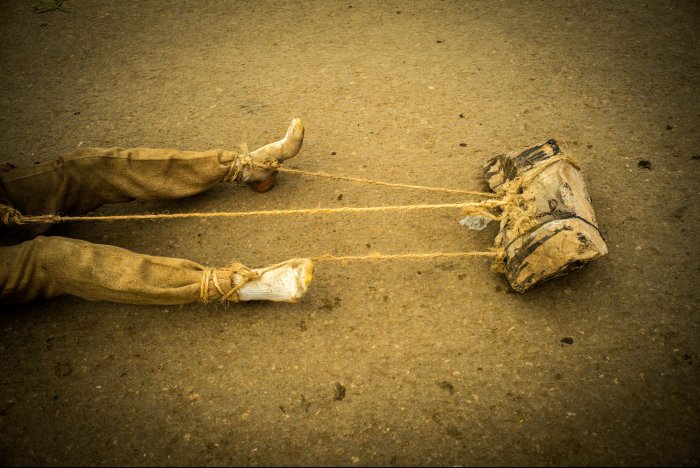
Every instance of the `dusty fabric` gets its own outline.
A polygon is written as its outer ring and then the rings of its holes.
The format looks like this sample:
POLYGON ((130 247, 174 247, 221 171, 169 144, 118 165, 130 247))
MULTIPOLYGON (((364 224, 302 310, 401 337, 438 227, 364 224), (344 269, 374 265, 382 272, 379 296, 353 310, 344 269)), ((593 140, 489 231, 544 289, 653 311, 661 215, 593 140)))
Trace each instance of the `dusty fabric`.
MULTIPOLYGON (((77 215, 86 213, 108 203, 187 197, 205 191, 224 178, 236 157, 236 153, 221 150, 190 152, 165 149, 97 149, 80 149, 64 158, 27 167, 16 168, 6 165, 0 173, 0 202, 8 204, 26 214, 64 213, 77 215)), ((91 300, 100 300, 138 304, 174 304, 198 301, 202 296, 201 285, 206 268, 190 260, 143 255, 113 246, 93 244, 79 240, 57 237, 38 237, 18 244, 0 248, 0 302, 22 302, 68 294, 91 300)), ((50 225, 4 226, 0 227, 0 237, 4 244, 16 244, 17 240, 30 238, 46 230, 50 225)), ((229 278, 216 287, 210 282, 204 282, 209 300, 219 299, 233 287, 231 268, 216 269, 217 278, 229 278)))
MULTIPOLYGON (((106 301, 137 304, 177 304, 198 301, 201 297, 201 285, 206 268, 195 262, 183 259, 138 254, 115 246, 96 244, 69 238, 40 236, 35 239, 14 246, 0 247, 0 302, 25 302, 40 298, 49 298, 67 294, 95 301, 106 301)), ((208 280, 208 300, 218 300, 232 288, 231 268, 216 269, 216 275, 220 279, 218 287, 208 280)))
MULTIPOLYGON (((205 191, 221 181, 228 172, 232 162, 236 159, 236 153, 222 150, 214 150, 202 152, 139 148, 84 148, 56 160, 25 167, 15 167, 7 166, 0 171, 0 202, 10 205, 26 215, 36 215, 60 213, 68 215, 83 214, 96 209, 105 204, 138 200, 182 198, 205 191)), ((35 225, 17 228, 0 226, 0 237, 5 245, 28 239, 46 231, 51 225, 35 225)))

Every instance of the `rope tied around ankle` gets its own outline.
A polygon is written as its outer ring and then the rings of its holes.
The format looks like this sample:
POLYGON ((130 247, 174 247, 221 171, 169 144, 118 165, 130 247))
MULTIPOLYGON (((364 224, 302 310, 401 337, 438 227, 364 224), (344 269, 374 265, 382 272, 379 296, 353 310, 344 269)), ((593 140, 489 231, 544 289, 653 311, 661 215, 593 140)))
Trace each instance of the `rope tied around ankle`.
POLYGON ((200 284, 200 301, 206 304, 209 300, 209 285, 210 281, 221 296, 220 301, 224 302, 228 301, 233 302, 237 302, 240 300, 238 292, 247 282, 258 279, 269 269, 258 271, 254 271, 239 262, 234 262, 229 268, 227 291, 222 286, 216 272, 217 268, 206 268, 203 272, 202 280, 200 284), (235 275, 237 275, 242 279, 236 285, 235 281, 235 275))
POLYGON ((248 167, 252 167, 252 159, 249 154, 248 145, 244 143, 240 145, 242 154, 236 153, 234 159, 230 165, 227 173, 223 178, 223 182, 230 182, 234 181, 240 183, 239 177, 242 173, 244 168, 248 167))
POLYGON ((279 169, 280 165, 278 161, 275 160, 262 162, 254 161, 250 155, 248 147, 246 143, 240 144, 241 154, 236 153, 236 155, 229 167, 227 174, 222 178, 223 182, 234 182, 239 183, 243 182, 242 178, 244 170, 248 168, 251 172, 256 167, 266 170, 274 170, 279 169))
POLYGON ((200 283, 200 302, 208 303, 209 299, 209 288, 211 282, 216 290, 221 296, 220 302, 240 302, 239 292, 241 288, 251 281, 255 281, 261 279, 264 274, 286 265, 290 265, 294 266, 300 259, 291 259, 285 261, 273 264, 263 268, 253 270, 238 262, 233 262, 231 266, 218 269, 230 270, 227 281, 229 283, 222 285, 221 280, 217 275, 217 268, 206 268, 203 270, 202 279, 200 283), (236 283, 236 275, 240 277, 240 281, 236 283))

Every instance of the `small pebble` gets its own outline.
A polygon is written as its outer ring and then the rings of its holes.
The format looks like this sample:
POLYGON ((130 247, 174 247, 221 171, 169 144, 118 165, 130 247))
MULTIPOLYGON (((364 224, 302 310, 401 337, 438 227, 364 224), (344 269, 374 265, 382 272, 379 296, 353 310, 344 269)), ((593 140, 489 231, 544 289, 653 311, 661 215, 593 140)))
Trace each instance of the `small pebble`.
POLYGON ((341 401, 345 398, 346 392, 346 387, 341 384, 338 382, 335 383, 334 401, 341 401))

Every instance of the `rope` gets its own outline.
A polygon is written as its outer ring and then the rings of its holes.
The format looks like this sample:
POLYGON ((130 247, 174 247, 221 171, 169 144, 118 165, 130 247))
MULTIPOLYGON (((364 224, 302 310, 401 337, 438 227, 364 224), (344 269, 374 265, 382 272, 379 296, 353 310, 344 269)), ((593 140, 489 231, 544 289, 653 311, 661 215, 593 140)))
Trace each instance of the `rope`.
MULTIPOLYGON (((299 209, 242 211, 238 212, 206 212, 117 215, 71 216, 50 215, 32 216, 24 216, 17 210, 9 206, 0 204, 0 218, 6 224, 55 223, 73 221, 108 221, 131 220, 188 218, 226 218, 260 216, 319 214, 353 213, 366 212, 401 211, 456 208, 465 208, 480 203, 449 203, 443 204, 395 205, 364 207, 321 208, 299 209)), ((495 201, 489 201, 490 205, 502 203, 495 201)))
POLYGON ((228 281, 228 291, 225 291, 219 281, 216 268, 206 268, 203 272, 203 276, 200 285, 200 301, 206 303, 209 301, 209 287, 210 279, 221 298, 221 302, 229 301, 234 302, 239 302, 238 292, 247 282, 260 278, 264 272, 268 271, 270 268, 260 271, 253 271, 241 263, 235 262, 229 267, 230 271, 228 281), (234 275, 237 275, 242 279, 236 284, 234 280, 234 275))
POLYGON ((30 223, 55 223, 60 216, 56 215, 49 215, 27 216, 23 215, 20 211, 8 205, 0 204, 0 219, 4 225, 11 225, 15 224, 18 225, 30 223))
POLYGON ((312 261, 317 262, 340 261, 371 260, 415 259, 429 259, 441 257, 478 257, 498 257, 501 252, 494 250, 487 251, 450 252, 413 253, 401 254, 388 254, 372 253, 365 255, 354 255, 338 256, 327 254, 320 256, 311 258, 312 261))
POLYGON ((234 160, 230 165, 227 173, 222 180, 224 182, 240 182, 239 177, 245 168, 251 168, 254 166, 266 166, 263 164, 254 162, 250 156, 247 144, 243 142, 240 146, 243 154, 236 154, 234 160))
MULTIPOLYGON (((437 187, 386 182, 377 180, 338 175, 321 172, 314 172, 277 166, 273 168, 283 173, 284 172, 306 176, 311 176, 328 178, 338 180, 343 180, 362 183, 400 188, 404 188, 449 193, 465 194, 490 198, 494 196, 494 193, 437 187)), ((262 167, 273 169, 271 165, 253 164, 262 167)))
POLYGON ((23 224, 23 215, 19 211, 8 205, 0 204, 0 218, 5 225, 18 224, 23 224))
POLYGON ((240 182, 239 177, 245 168, 251 168, 256 167, 268 171, 274 170, 305 176, 319 177, 340 180, 398 188, 403 188, 448 193, 463 194, 491 198, 494 194, 491 192, 485 192, 429 186, 387 182, 373 179, 351 177, 321 172, 316 172, 282 167, 277 161, 258 162, 253 160, 249 155, 249 151, 247 146, 244 142, 241 146, 243 154, 237 156, 230 165, 227 173, 222 180, 225 182, 240 182))

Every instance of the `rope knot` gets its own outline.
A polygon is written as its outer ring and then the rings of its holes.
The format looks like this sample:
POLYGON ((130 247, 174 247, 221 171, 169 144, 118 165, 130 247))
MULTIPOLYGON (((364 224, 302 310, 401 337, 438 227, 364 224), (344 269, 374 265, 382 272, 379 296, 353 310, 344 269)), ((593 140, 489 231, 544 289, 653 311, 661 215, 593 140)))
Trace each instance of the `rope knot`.
POLYGON ((13 225, 11 224, 19 225, 24 224, 24 218, 20 211, 8 205, 0 204, 0 220, 6 225, 13 225))
POLYGON ((272 160, 261 162, 257 162, 253 161, 252 163, 255 167, 256 166, 265 170, 278 170, 282 166, 281 165, 278 160, 272 160))
POLYGON ((244 285, 253 280, 259 279, 262 275, 262 272, 255 272, 239 262, 235 262, 227 269, 230 270, 225 287, 221 284, 216 268, 206 268, 203 273, 202 280, 200 284, 200 301, 204 303, 209 302, 209 289, 211 281, 215 289, 221 296, 220 301, 224 302, 228 301, 233 302, 237 302, 240 300, 238 292, 244 285), (236 284, 235 279, 235 275, 240 276, 240 281, 236 284), (226 292, 225 288, 229 289, 226 292))
POLYGON ((230 182, 234 181, 240 183, 241 181, 239 177, 246 168, 252 170, 254 163, 252 158, 250 157, 248 148, 246 142, 240 145, 242 153, 240 154, 236 153, 234 160, 230 165, 227 173, 222 180, 225 182, 230 182))
MULTIPOLYGON (((559 154, 529 170, 524 174, 502 184, 498 190, 501 213, 495 218, 502 221, 501 232, 508 230, 512 231, 514 239, 520 237, 539 227, 542 223, 537 216, 537 209, 534 196, 526 197, 525 190, 536 177, 556 163, 562 161, 566 162, 579 169, 578 161, 566 154, 559 154)), ((503 247, 496 247, 491 250, 497 254, 490 270, 499 273, 507 273, 506 263, 507 253, 503 247)), ((492 207, 486 204, 492 200, 488 200, 480 205, 490 208, 492 207)))
POLYGON ((495 273, 507 273, 506 265, 505 261, 507 252, 504 248, 493 247, 488 251, 493 253, 495 256, 494 260, 491 266, 491 271, 495 273))
POLYGON ((229 167, 227 174, 223 178, 223 182, 230 182, 234 181, 238 183, 243 182, 243 176, 245 171, 247 170, 249 175, 256 167, 268 171, 279 170, 281 166, 279 162, 275 159, 260 161, 255 161, 250 155, 247 145, 244 143, 240 146, 242 154, 236 154, 235 158, 229 167))

